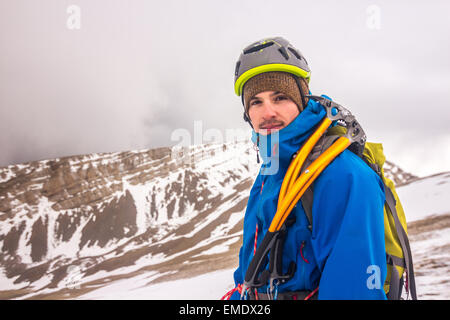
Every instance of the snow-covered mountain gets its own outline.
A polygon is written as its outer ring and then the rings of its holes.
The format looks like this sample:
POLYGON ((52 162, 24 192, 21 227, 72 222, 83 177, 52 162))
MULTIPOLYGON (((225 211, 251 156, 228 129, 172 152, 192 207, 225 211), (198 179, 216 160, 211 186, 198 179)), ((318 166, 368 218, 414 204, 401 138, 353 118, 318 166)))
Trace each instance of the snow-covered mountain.
POLYGON ((385 175, 386 178, 390 179, 395 182, 396 187, 402 186, 402 185, 410 182, 413 181, 418 178, 418 177, 410 173, 403 170, 398 166, 391 162, 387 160, 386 160, 383 167, 385 175))
MULTIPOLYGON (((129 279, 136 287, 148 288, 149 283, 153 284, 176 279, 189 278, 211 271, 232 268, 237 264, 237 254, 241 241, 243 217, 250 189, 259 169, 251 141, 236 141, 224 144, 199 145, 186 148, 163 148, 128 152, 95 154, 39 161, 0 168, 0 299, 19 298, 64 298, 87 297, 89 293, 129 279)), ((398 190, 421 184, 419 179, 388 162, 384 172, 399 185, 414 181, 398 190)))
POLYGON ((251 143, 242 141, 216 145, 202 145, 183 148, 163 148, 129 152, 97 154, 61 158, 5 167, 0 169, 0 298, 65 290, 74 273, 84 281, 122 277, 139 270, 145 265, 145 272, 158 272, 158 279, 168 279, 174 274, 181 276, 186 275, 194 265, 201 265, 204 269, 229 266, 230 258, 210 252, 220 244, 226 252, 229 247, 238 248, 242 225, 242 215, 248 196, 248 191, 258 170, 253 157, 250 162, 251 143))

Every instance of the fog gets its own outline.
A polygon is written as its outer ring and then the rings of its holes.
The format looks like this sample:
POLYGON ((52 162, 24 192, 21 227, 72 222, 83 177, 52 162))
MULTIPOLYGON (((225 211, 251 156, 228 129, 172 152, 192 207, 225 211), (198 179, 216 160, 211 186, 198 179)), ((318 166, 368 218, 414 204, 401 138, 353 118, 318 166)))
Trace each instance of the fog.
POLYGON ((450 23, 448 17, 450 1, 421 2, 401 1, 191 1, 68 1, 56 0, 34 1, 0 0, 0 126, 0 166, 69 155, 151 148, 177 144, 171 138, 174 131, 181 128, 193 133, 195 121, 201 121, 203 130, 215 129, 221 132, 232 129, 251 129, 242 119, 242 104, 233 89, 235 63, 243 47, 257 40, 272 36, 284 36, 304 54, 312 71, 310 87, 313 94, 326 94, 352 111, 366 131, 369 141, 383 142, 387 158, 411 173, 421 176, 450 170, 450 127, 447 123, 450 118, 450 62, 450 23))

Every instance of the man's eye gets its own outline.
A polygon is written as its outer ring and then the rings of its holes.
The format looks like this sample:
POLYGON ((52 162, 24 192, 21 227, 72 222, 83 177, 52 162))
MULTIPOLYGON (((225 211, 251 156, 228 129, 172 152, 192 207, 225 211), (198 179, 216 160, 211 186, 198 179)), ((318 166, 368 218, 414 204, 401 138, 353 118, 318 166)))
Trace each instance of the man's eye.
POLYGON ((255 105, 260 103, 260 101, 258 100, 254 100, 250 102, 250 105, 255 105))
POLYGON ((282 95, 278 96, 275 98, 276 101, 283 100, 287 99, 287 97, 282 95))

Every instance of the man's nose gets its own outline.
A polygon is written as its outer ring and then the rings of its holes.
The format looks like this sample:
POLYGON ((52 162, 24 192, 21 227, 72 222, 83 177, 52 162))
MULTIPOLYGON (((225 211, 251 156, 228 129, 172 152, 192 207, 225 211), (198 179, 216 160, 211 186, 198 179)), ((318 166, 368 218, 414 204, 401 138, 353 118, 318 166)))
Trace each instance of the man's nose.
POLYGON ((277 113, 276 112, 275 106, 272 102, 268 101, 266 101, 265 103, 264 101, 262 112, 262 117, 266 119, 270 118, 275 117, 277 113))

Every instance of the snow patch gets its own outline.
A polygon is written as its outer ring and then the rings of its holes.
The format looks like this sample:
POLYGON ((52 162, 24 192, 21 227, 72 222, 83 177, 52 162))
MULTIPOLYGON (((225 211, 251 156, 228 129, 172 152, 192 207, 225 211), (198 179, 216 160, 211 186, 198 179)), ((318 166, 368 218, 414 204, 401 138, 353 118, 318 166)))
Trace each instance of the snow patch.
POLYGON ((200 254, 195 255, 192 257, 196 257, 204 255, 209 255, 223 253, 229 251, 229 246, 236 242, 240 240, 240 237, 234 237, 230 239, 219 245, 213 247, 200 253, 200 254))
POLYGON ((222 270, 205 274, 188 279, 184 279, 154 284, 155 285, 144 285, 152 279, 162 276, 166 274, 150 273, 150 272, 128 279, 115 282, 110 285, 104 287, 90 292, 78 298, 83 300, 90 299, 107 299, 126 300, 130 299, 143 300, 189 300, 193 299, 206 300, 219 300, 226 292, 234 287, 233 276, 234 270, 222 270))
POLYGON ((409 184, 396 188, 396 190, 401 202, 408 222, 419 220, 423 219, 434 214, 441 214, 450 212, 449 200, 450 190, 450 174, 448 173, 438 175, 420 179, 409 184))

